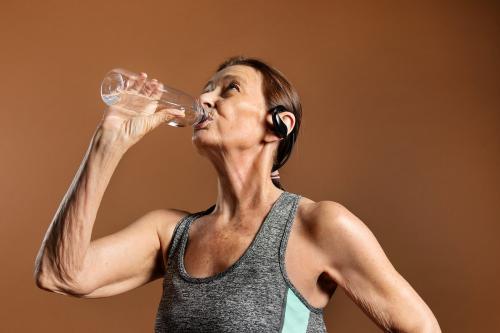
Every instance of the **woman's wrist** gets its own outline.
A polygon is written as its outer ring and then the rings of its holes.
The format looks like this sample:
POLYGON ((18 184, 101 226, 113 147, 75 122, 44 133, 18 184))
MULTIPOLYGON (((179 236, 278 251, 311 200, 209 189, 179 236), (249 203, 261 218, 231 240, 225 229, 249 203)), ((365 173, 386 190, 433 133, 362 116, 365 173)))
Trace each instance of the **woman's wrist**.
POLYGON ((102 124, 99 124, 94 133, 91 144, 91 149, 93 153, 106 156, 113 157, 121 158, 126 152, 130 147, 123 142, 118 134, 103 128, 102 124))

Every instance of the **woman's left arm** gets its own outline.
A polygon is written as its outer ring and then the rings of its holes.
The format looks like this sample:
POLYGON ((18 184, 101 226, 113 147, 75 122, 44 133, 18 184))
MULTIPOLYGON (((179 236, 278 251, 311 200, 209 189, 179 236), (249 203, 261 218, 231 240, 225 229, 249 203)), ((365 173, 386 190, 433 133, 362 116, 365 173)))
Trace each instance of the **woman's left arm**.
POLYGON ((424 333, 434 333, 441 332, 438 322, 430 309, 408 282, 399 274, 390 262, 374 235, 363 222, 342 205, 332 201, 323 201, 318 203, 317 207, 312 215, 314 240, 326 264, 325 270, 359 307, 381 328, 387 332, 424 333))

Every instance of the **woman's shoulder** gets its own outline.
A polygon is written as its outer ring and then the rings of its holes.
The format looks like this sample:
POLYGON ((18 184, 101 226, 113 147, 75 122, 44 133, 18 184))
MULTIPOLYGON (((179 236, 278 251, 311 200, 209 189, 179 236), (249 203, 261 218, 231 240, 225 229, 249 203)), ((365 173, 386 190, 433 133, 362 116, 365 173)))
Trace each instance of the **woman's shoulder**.
POLYGON ((181 209, 171 208, 166 208, 158 209, 150 213, 154 213, 157 217, 158 225, 157 223, 158 233, 160 236, 162 243, 168 244, 172 237, 175 232, 175 230, 181 223, 191 216, 208 214, 214 209, 215 205, 213 205, 208 208, 200 210, 197 210, 193 212, 181 209))
POLYGON ((185 210, 173 208, 164 208, 160 209, 157 209, 150 213, 157 215, 157 231, 163 248, 169 244, 172 237, 175 229, 178 224, 188 216, 194 214, 190 212, 185 210))
POLYGON ((365 223, 341 203, 335 201, 327 200, 316 202, 307 198, 302 198, 297 213, 297 219, 302 228, 300 228, 305 238, 310 240, 318 248, 325 250, 325 253, 348 253, 349 251, 340 251, 343 249, 356 249, 368 244, 373 244, 374 235, 365 223))
POLYGON ((330 213, 340 213, 344 210, 348 209, 337 201, 327 200, 315 201, 307 197, 300 195, 300 199, 298 205, 298 213, 302 217, 310 219, 319 218, 325 214, 330 213))
POLYGON ((342 204, 336 201, 328 200, 315 201, 307 197, 301 196, 297 210, 297 219, 308 232, 319 237, 321 237, 332 233, 325 233, 326 230, 331 231, 335 229, 344 227, 355 219, 355 215, 351 212, 342 204))

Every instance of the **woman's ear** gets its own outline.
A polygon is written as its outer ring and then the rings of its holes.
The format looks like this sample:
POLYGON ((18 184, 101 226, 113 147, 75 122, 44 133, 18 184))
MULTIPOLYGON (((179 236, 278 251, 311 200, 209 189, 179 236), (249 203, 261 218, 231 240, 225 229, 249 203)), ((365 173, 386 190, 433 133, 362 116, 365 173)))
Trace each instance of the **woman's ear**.
POLYGON ((287 135, 289 135, 292 131, 295 125, 295 117, 293 113, 286 111, 279 113, 278 115, 285 124, 287 126, 288 132, 287 130, 287 135))
MULTIPOLYGON (((286 111, 283 111, 276 114, 280 119, 282 123, 286 125, 287 129, 287 136, 291 133, 295 125, 295 117, 293 113, 286 111)), ((281 140, 281 138, 274 130, 273 116, 270 111, 266 116, 266 122, 268 126, 269 130, 267 132, 265 139, 268 142, 276 141, 277 140, 281 140)))

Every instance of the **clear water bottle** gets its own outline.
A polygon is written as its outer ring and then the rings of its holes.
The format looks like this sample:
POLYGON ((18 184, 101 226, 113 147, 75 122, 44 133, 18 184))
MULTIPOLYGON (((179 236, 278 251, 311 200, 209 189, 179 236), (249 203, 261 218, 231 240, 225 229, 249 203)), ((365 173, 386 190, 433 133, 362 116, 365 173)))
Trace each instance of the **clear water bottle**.
MULTIPOLYGON (((121 101, 133 96, 134 104, 138 107, 151 103, 156 103, 156 110, 169 109, 176 109, 185 112, 182 116, 178 115, 168 121, 167 124, 176 127, 194 126, 201 123, 207 119, 211 118, 202 106, 199 100, 182 91, 163 85, 159 98, 152 98, 144 94, 144 90, 135 91, 131 88, 140 75, 125 69, 117 68, 108 72, 101 83, 101 96, 103 101, 108 105, 112 105, 117 104, 121 101)), ((152 82, 147 79, 143 87, 152 82)))

